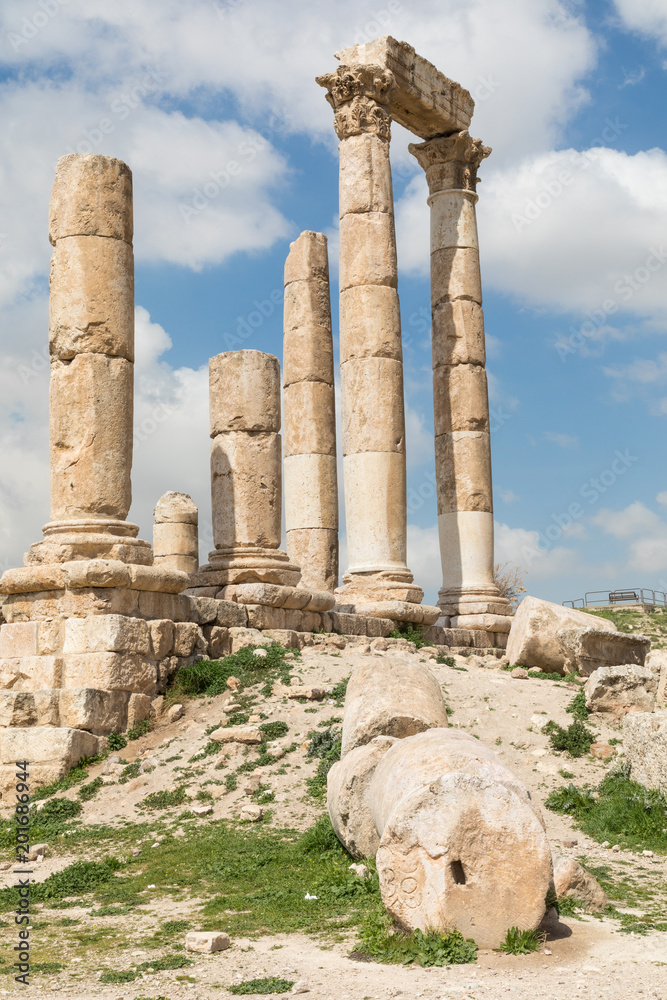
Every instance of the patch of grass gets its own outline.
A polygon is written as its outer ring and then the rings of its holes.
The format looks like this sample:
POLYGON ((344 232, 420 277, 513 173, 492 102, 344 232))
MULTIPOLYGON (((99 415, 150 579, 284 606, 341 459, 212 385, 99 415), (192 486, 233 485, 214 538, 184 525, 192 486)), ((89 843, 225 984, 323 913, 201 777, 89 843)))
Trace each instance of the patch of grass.
POLYGON ((346 695, 347 688, 349 680, 349 676, 334 686, 331 691, 330 697, 334 702, 335 706, 339 708, 343 707, 346 695))
MULTIPOLYGON (((61 798, 54 798, 47 802, 38 810, 33 804, 30 813, 30 829, 32 842, 36 843, 41 840, 52 841, 61 834, 82 811, 82 807, 80 803, 61 798)), ((7 848, 13 847, 16 843, 16 819, 14 815, 9 823, 0 825, 0 846, 7 848)))
POLYGON ((229 716, 225 724, 225 728, 236 726, 245 725, 249 722, 249 713, 242 712, 238 712, 229 716))
POLYGON ((539 951, 541 945, 538 936, 534 930, 526 930, 522 931, 517 927, 511 927, 508 930, 499 950, 509 954, 517 955, 528 954, 535 951, 539 951))
POLYGON ((222 750, 223 745, 215 741, 211 740, 205 746, 203 750, 189 758, 187 763, 194 763, 216 754, 222 750))
MULTIPOLYGON (((121 862, 114 858, 107 858, 102 861, 78 861, 59 872, 51 874, 44 882, 31 885, 31 902, 43 902, 77 896, 88 893, 114 878, 116 873, 121 867, 121 862)), ((12 887, 0 890, 0 910, 6 911, 15 908, 19 902, 18 890, 12 887)))
POLYGON ((397 622, 396 627, 389 635, 390 638, 403 638, 414 643, 417 649, 421 648, 422 646, 430 644, 425 638, 423 632, 423 627, 412 623, 402 622, 397 622))
POLYGON ((332 727, 320 731, 312 731, 308 734, 310 738, 307 751, 308 759, 318 758, 320 762, 315 775, 305 782, 310 795, 319 799, 325 797, 327 784, 327 775, 333 764, 340 760, 342 743, 341 731, 332 727))
POLYGON ((134 762, 125 766, 121 772, 118 780, 120 784, 126 783, 131 780, 139 776, 140 772, 140 762, 134 762))
POLYGON ((267 655, 261 658, 254 656, 254 650, 260 647, 247 647, 219 660, 202 661, 183 668, 178 671, 168 693, 169 701, 175 701, 184 697, 207 696, 215 696, 227 691, 227 680, 233 676, 238 677, 242 688, 263 682, 268 685, 271 680, 280 679, 283 684, 290 684, 290 665, 284 660, 289 652, 291 657, 298 656, 298 651, 286 649, 278 644, 265 647, 267 655))
POLYGON ((586 788, 578 789, 573 784, 554 790, 544 804, 552 811, 570 815, 581 830, 599 842, 609 841, 638 850, 652 850, 656 853, 667 854, 667 798, 657 790, 648 790, 638 783, 630 781, 626 770, 619 770, 608 773, 595 791, 586 788))
POLYGON ((181 805, 189 799, 185 789, 182 785, 172 791, 166 790, 161 790, 148 794, 138 805, 137 807, 154 810, 161 810, 181 805))
POLYGON ((436 663, 444 665, 451 667, 454 667, 455 661, 453 657, 439 653, 436 657, 436 663))
POLYGON ((118 971, 112 970, 101 974, 99 982, 107 984, 116 984, 132 982, 138 977, 138 972, 134 971, 118 971))
POLYGON ((214 801, 213 795, 209 792, 205 790, 200 790, 196 793, 195 798, 199 801, 207 803, 210 803, 214 801))
POLYGON ((278 721, 270 723, 264 723, 259 726, 260 731, 264 734, 267 740, 271 740, 279 738, 287 734, 289 730, 288 724, 282 721, 278 721))
POLYGON ((61 791, 65 791, 77 784, 83 782, 88 776, 88 767, 105 759, 107 755, 106 751, 105 753, 89 758, 84 758, 61 779, 48 785, 41 787, 30 794, 33 802, 46 798, 49 798, 61 791))
MULTIPOLYGON (((547 672, 542 671, 530 673, 530 679, 557 681, 562 681, 566 679, 565 676, 557 672, 547 672)), ((508 668, 502 668, 511 670, 515 668, 511 666, 508 668)))
POLYGON ((560 768, 558 773, 564 778, 569 780, 575 778, 575 774, 571 772, 564 768, 560 768))
POLYGON ((88 801, 95 797, 100 789, 103 785, 103 778, 99 776, 92 781, 82 785, 77 792, 77 797, 82 801, 88 801))
POLYGON ((225 776, 225 788, 227 792, 231 792, 236 790, 238 786, 238 779, 236 774, 232 773, 225 776))
POLYGON ((567 752, 572 758, 579 758, 588 753, 592 744, 596 739, 596 735, 576 718, 566 730, 553 721, 548 722, 542 729, 542 733, 548 735, 550 744, 553 750, 567 752))
POLYGON ((126 731, 127 739, 132 741, 136 740, 149 733, 152 728, 152 722, 147 719, 138 723, 126 731))
POLYGON ((160 959, 146 961, 141 963, 137 966, 137 970, 142 971, 151 968, 157 971, 162 971, 183 968, 194 965, 193 961, 183 956, 167 956, 160 959))
POLYGON ((574 718, 583 722, 587 721, 589 714, 586 704, 584 689, 581 688, 566 708, 566 712, 573 715, 574 718))
POLYGON ((296 981, 291 981, 276 977, 268 977, 259 979, 247 980, 237 984, 233 984, 226 988, 229 992, 236 995, 257 994, 278 994, 290 992, 296 981))
POLYGON ((476 961, 477 946, 472 939, 466 939, 456 930, 443 935, 433 931, 425 934, 420 930, 408 933, 395 930, 391 919, 381 905, 369 913, 362 922, 358 939, 356 943, 358 953, 383 963, 408 964, 417 964, 425 967, 472 963, 476 961))
POLYGON ((127 740, 125 736, 116 732, 112 732, 107 736, 109 751, 113 752, 124 749, 127 745, 127 740))

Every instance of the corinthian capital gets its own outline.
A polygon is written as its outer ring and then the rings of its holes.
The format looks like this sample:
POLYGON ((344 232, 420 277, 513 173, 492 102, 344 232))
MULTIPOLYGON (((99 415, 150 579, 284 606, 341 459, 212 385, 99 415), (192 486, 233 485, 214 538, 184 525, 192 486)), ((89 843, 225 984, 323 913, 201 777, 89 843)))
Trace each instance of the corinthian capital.
POLYGON ((473 139, 466 130, 447 136, 437 137, 419 144, 410 144, 409 149, 425 171, 431 195, 443 189, 460 189, 474 191, 478 182, 477 171, 482 160, 490 155, 492 149, 483 145, 480 139, 473 139))
POLYGON ((336 72, 317 77, 316 82, 327 90, 326 99, 334 110, 334 129, 341 140, 350 136, 365 133, 372 133, 386 140, 390 139, 391 116, 385 107, 395 86, 393 74, 383 67, 363 64, 340 65, 336 72))

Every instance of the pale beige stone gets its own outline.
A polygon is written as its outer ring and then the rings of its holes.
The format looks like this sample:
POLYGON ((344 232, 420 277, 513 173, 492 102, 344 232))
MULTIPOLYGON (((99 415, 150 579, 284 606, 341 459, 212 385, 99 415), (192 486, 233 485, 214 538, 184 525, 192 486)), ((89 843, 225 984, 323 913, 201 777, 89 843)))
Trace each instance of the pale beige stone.
POLYGON ((0 658, 9 658, 27 656, 35 656, 39 654, 37 637, 38 633, 38 624, 34 622, 19 622, 11 624, 5 624, 0 627, 0 658))
POLYGON ((368 790, 377 765, 398 739, 391 736, 376 736, 367 743, 351 750, 331 768, 327 776, 327 806, 334 832, 348 852, 355 858, 374 857, 380 841, 368 804, 368 790))
POLYGON ((150 718, 152 707, 151 697, 145 694, 135 693, 131 693, 127 705, 127 728, 129 729, 150 718))
POLYGON ((587 709, 592 712, 609 713, 618 718, 630 711, 649 712, 654 711, 658 679, 650 667, 633 664, 598 667, 587 678, 584 688, 587 709))
POLYGON ((479 511, 492 512, 492 494, 490 440, 488 432, 472 431, 454 431, 438 435, 435 440, 436 466, 436 476, 438 495, 438 513, 461 511, 479 511))
POLYGON ((343 452, 345 456, 362 452, 405 452, 405 425, 403 391, 403 367, 401 362, 386 358, 365 358, 341 365, 341 395, 344 402, 342 421, 343 452), (378 420, 378 412, 382 413, 384 420, 378 420))
MULTIPOLYGON (((335 454, 299 454, 284 457, 285 492, 285 525, 288 533, 298 529, 317 529, 326 528, 333 529, 337 534, 338 524, 337 469, 335 454)), ((287 551, 291 560, 304 569, 303 565, 290 550, 289 545, 287 551)), ((302 585, 310 588, 302 576, 302 585)))
MULTIPOLYGON (((353 605, 345 606, 350 613, 366 616, 373 619, 390 619, 395 622, 400 621, 426 625, 433 625, 441 615, 440 608, 398 600, 380 600, 375 602, 365 601, 358 601, 353 605)), ((342 604, 337 605, 342 608, 342 604)))
POLYGON ((248 623, 251 628, 259 630, 271 629, 272 630, 289 628, 286 610, 282 608, 263 605, 246 605, 248 614, 248 623))
POLYGON ((469 299, 458 298, 451 301, 447 300, 434 304, 432 311, 432 357, 434 370, 441 366, 464 364, 484 365, 486 359, 483 309, 480 304, 469 299))
POLYGON ((439 367, 434 369, 433 377, 435 432, 436 436, 453 431, 489 431, 489 407, 486 371, 482 365, 460 364, 451 367, 439 367))
POLYGON ((7 594, 18 594, 58 590, 64 588, 64 580, 61 567, 47 565, 43 566, 37 565, 6 570, 0 579, 0 593, 7 594))
POLYGON ((70 589, 80 589, 94 587, 107 587, 122 588, 131 586, 131 576, 130 569, 125 564, 118 560, 106 559, 80 559, 63 563, 62 572, 64 583, 70 589))
POLYGON ((69 360, 82 353, 102 354, 134 361, 134 268, 132 246, 123 241, 95 236, 73 236, 58 240, 51 261, 49 309, 49 346, 52 357, 69 360))
POLYGON ((384 657, 380 662, 374 659, 355 668, 348 683, 345 703, 341 755, 343 756, 355 747, 367 743, 376 736, 385 735, 403 738, 433 727, 447 727, 447 714, 440 686, 431 671, 424 665, 399 658, 384 657))
MULTIPOLYGON (((304 588, 333 592, 338 585, 338 528, 306 527, 304 528, 290 528, 286 533, 286 549, 291 561, 301 567, 301 583, 304 588)), ((290 523, 287 519, 287 502, 286 505, 286 523, 290 523)), ((311 610, 320 610, 318 607, 311 610)), ((285 471, 287 477, 287 467, 285 471)))
POLYGON ((231 432, 214 437, 211 449, 212 504, 213 532, 216 547, 221 549, 252 545, 278 549, 281 537, 281 442, 278 433, 271 433, 250 435, 244 432, 231 432))
POLYGON ((296 685, 284 688, 284 694, 291 699, 298 699, 303 698, 307 700, 321 701, 330 694, 330 689, 325 687, 313 685, 296 685))
POLYGON ((623 719, 623 749, 631 770, 630 778, 648 788, 659 790, 667 796, 667 712, 661 711, 653 713, 635 712, 627 713, 623 719))
POLYGON ((284 453, 286 457, 294 455, 323 455, 336 456, 335 421, 335 397, 333 384, 315 381, 301 381, 284 387, 284 413, 283 417, 284 453))
POLYGON ((251 646, 269 646, 273 644, 272 640, 263 636, 262 632, 254 628, 233 626, 229 628, 229 631, 232 647, 230 652, 235 653, 241 649, 251 646))
POLYGON ((391 172, 389 161, 389 143, 378 136, 370 133, 349 136, 340 146, 339 191, 339 208, 341 220, 347 214, 375 212, 393 215, 393 196, 391 172))
POLYGON ((481 306, 482 302, 481 278, 478 251, 471 248, 449 248, 433 252, 431 256, 431 290, 432 304, 463 298, 470 300, 481 306))
POLYGON ((567 627, 588 629, 593 628, 616 633, 616 627, 612 622, 586 613, 541 600, 527 595, 519 605, 510 630, 507 651, 509 662, 529 667, 540 667, 547 672, 564 672, 565 653, 557 634, 560 629, 567 627))
POLYGON ((599 912, 605 909, 608 903, 606 894, 595 877, 573 858, 561 857, 555 860, 553 873, 555 890, 558 898, 571 897, 583 903, 589 912, 599 912))
POLYGON ((111 358, 101 354, 79 354, 67 363, 56 361, 51 366, 50 395, 51 493, 51 520, 91 516, 108 517, 125 520, 131 503, 131 483, 133 366, 131 362, 119 357, 111 358))
POLYGON ((207 636, 208 642, 208 653, 211 659, 219 659, 231 653, 231 640, 228 627, 216 626, 209 626, 204 629, 205 635, 209 629, 207 636))
POLYGON ((174 634, 174 624, 171 620, 165 619, 147 622, 150 635, 151 653, 157 659, 161 659, 173 652, 174 634))
POLYGON ((60 687, 63 668, 63 660, 61 656, 56 656, 36 655, 38 656, 27 656, 0 658, 0 678, 3 678, 2 686, 14 690, 35 691, 60 687))
POLYGON ((579 628, 565 627, 557 631, 557 638, 563 651, 565 673, 577 672, 583 676, 588 676, 599 668, 620 665, 643 665, 651 644, 650 638, 636 633, 611 632, 600 628, 579 628))
POLYGON ((454 616, 451 617, 451 628, 459 628, 478 629, 486 632, 501 633, 509 633, 513 619, 508 615, 482 613, 478 614, 470 614, 454 616))
POLYGON ((155 665, 142 655, 134 653, 110 652, 68 654, 64 659, 62 671, 62 685, 49 685, 70 688, 88 687, 112 691, 126 691, 150 694, 154 692, 157 682, 157 674, 155 665))
POLYGON ((312 279, 307 281, 295 281, 285 286, 284 321, 284 330, 291 331, 309 325, 313 327, 324 329, 331 329, 329 283, 320 279, 312 279))
POLYGON ((342 290, 340 296, 340 359, 342 364, 356 358, 385 357, 402 362, 401 332, 399 300, 394 288, 382 285, 358 285, 342 290))
POLYGON ((280 393, 279 362, 274 356, 253 350, 224 352, 209 360, 210 436, 214 437, 228 431, 277 433, 280 429, 280 393))
POLYGON ((215 742, 226 743, 234 742, 243 743, 249 745, 255 745, 262 742, 263 736, 260 730, 256 726, 242 725, 240 726, 231 726, 218 729, 209 734, 209 739, 215 742))
POLYGON ((435 192, 429 197, 431 233, 431 252, 448 248, 463 247, 479 250, 475 204, 478 196, 470 190, 446 191, 435 192))
POLYGON ((283 382, 285 386, 304 381, 317 381, 333 385, 333 343, 331 329, 306 322, 293 330, 285 328, 283 346, 283 382))
POLYGON ((311 231, 303 231, 295 241, 290 244, 290 250, 285 265, 284 280, 285 286, 295 281, 306 281, 310 279, 329 281, 329 271, 327 237, 322 233, 311 231))
MULTIPOLYGON (((406 477, 405 454, 398 452, 383 451, 346 455, 343 460, 349 573, 374 573, 379 571, 396 572, 403 575, 406 571, 406 506, 404 502, 406 477), (382 510, 378 509, 378 496, 383 498, 382 510)), ((369 597, 378 599, 379 593, 369 597)))
POLYGON ((130 583, 131 588, 144 591, 154 591, 166 594, 179 594, 189 585, 189 574, 168 565, 146 565, 130 564, 129 569, 131 582, 130 583))
POLYGON ((52 244, 63 237, 78 236, 102 236, 131 243, 133 234, 132 195, 132 173, 125 163, 117 159, 97 154, 68 154, 58 159, 49 208, 49 239, 52 244))
POLYGON ((89 687, 76 687, 59 691, 59 725, 84 730, 100 735, 114 731, 122 732, 128 724, 128 692, 103 690, 89 687))
POLYGON ((153 510, 154 521, 159 524, 168 523, 198 525, 198 509, 191 497, 187 494, 175 491, 168 491, 158 501, 153 510))
POLYGON ((191 655, 196 651, 205 651, 207 644, 200 626, 190 622, 182 622, 174 624, 174 630, 173 653, 177 656, 187 657, 191 655))
POLYGON ((397 265, 395 235, 393 216, 380 212, 368 212, 361 214, 348 214, 340 220, 340 260, 339 281, 340 289, 344 290, 352 286, 369 284, 374 285, 384 285, 397 288, 397 265))
POLYGON ((15 772, 15 762, 25 760, 33 764, 51 764, 60 772, 60 778, 82 758, 94 756, 97 751, 98 742, 97 737, 87 732, 71 728, 63 727, 58 728, 33 726, 28 728, 11 728, 0 731, 0 764, 12 764, 15 772))
POLYGON ((155 523, 153 529, 153 542, 155 565, 164 568, 172 569, 189 574, 196 572, 199 566, 198 544, 198 530, 196 525, 171 523, 155 523))
POLYGON ((67 654, 74 653, 103 652, 130 652, 147 655, 151 652, 149 626, 144 620, 137 618, 130 618, 120 615, 93 615, 85 618, 69 618, 65 623, 63 652, 67 654))
POLYGON ((16 691, 0 690, 0 727, 17 726, 29 726, 37 724, 37 713, 35 704, 34 693, 27 691, 16 691))
POLYGON ((231 943, 230 938, 226 933, 220 932, 204 932, 190 931, 186 934, 185 945, 186 951, 191 951, 199 953, 212 953, 221 951, 231 948, 231 943))

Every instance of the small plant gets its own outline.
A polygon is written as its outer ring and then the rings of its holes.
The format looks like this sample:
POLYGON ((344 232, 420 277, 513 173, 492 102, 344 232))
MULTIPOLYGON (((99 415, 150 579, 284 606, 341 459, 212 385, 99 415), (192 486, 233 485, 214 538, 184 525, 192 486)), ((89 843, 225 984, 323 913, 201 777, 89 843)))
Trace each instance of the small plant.
POLYGON ((575 774, 571 772, 564 768, 560 768, 558 773, 565 779, 569 780, 575 778, 575 774))
POLYGON ((151 721, 147 719, 140 722, 126 731, 127 739, 133 741, 138 739, 150 732, 152 725, 151 721))
POLYGON ((99 775, 96 779, 83 785, 78 789, 77 796, 81 801, 89 801, 95 796, 103 785, 103 779, 99 775))
POLYGON ((295 984, 295 982, 276 977, 269 977, 259 979, 247 980, 237 984, 233 984, 228 987, 228 991, 235 995, 285 993, 289 992, 295 984))
POLYGON ((509 562, 494 565, 494 581, 498 587, 501 595, 508 599, 514 612, 521 599, 521 594, 526 593, 526 589, 523 585, 523 580, 525 571, 519 567, 509 562))
POLYGON ((271 681, 277 679, 288 685, 290 680, 290 670, 286 658, 289 652, 291 658, 300 655, 298 651, 286 649, 278 644, 262 647, 266 652, 266 656, 258 657, 253 654, 257 646, 245 647, 236 653, 217 660, 204 660, 178 670, 168 694, 170 700, 176 700, 183 697, 204 696, 212 697, 227 692, 227 680, 232 676, 238 677, 242 688, 263 682, 269 696, 272 690, 271 681))
POLYGON ((396 629, 389 634, 389 638, 402 638, 414 643, 417 649, 425 645, 429 644, 424 636, 422 626, 404 622, 396 622, 396 629))
POLYGON ((205 790, 201 790, 196 793, 195 798, 199 801, 207 803, 212 803, 214 800, 213 795, 209 792, 205 790))
POLYGON ((581 757, 588 753, 592 744, 596 738, 595 734, 576 718, 566 730, 553 721, 548 722, 542 729, 542 733, 548 735, 551 747, 556 751, 565 751, 572 757, 576 758, 581 757))
POLYGON ((330 697, 334 702, 336 707, 342 707, 344 703, 346 695, 347 687, 349 681, 349 677, 335 685, 332 689, 330 697))
POLYGON ((508 954, 518 955, 527 954, 540 949, 540 940, 534 930, 526 930, 522 931, 517 927, 511 927, 507 932, 504 940, 500 946, 500 950, 508 954))
POLYGON ((308 734, 310 738, 307 753, 309 759, 318 758, 320 762, 315 775, 306 782, 309 793, 316 798, 323 798, 326 791, 327 775, 333 764, 340 760, 342 743, 340 730, 330 727, 319 732, 315 730, 308 734))
POLYGON ((144 798, 140 804, 140 807, 155 810, 160 810, 169 808, 180 805, 187 801, 188 799, 184 786, 180 786, 172 791, 166 790, 162 790, 151 793, 144 798))
POLYGON ((222 750, 222 744, 211 740, 205 746, 203 750, 189 758, 188 763, 197 762, 218 753, 222 750))
POLYGON ((442 653, 438 653, 436 657, 436 662, 439 664, 445 665, 453 668, 455 661, 453 657, 446 655, 442 653))
POLYGON ((586 704, 584 689, 581 688, 566 708, 566 712, 573 715, 575 719, 577 719, 583 722, 587 721, 589 714, 586 704))
POLYGON ((135 971, 113 971, 113 970, 101 974, 99 982, 107 984, 126 983, 134 981, 138 977, 138 973, 135 971))
POLYGON ((232 773, 225 776, 225 788, 227 792, 231 792, 236 790, 238 786, 238 782, 237 775, 232 773))
POLYGON ((473 939, 465 939, 458 929, 443 935, 433 931, 425 934, 419 929, 408 934, 394 929, 391 919, 382 906, 374 910, 362 922, 357 944, 358 950, 357 954, 364 955, 383 963, 418 964, 425 967, 472 963, 476 961, 477 947, 473 939))
POLYGON ((108 744, 108 749, 112 752, 124 749, 127 745, 127 740, 125 736, 116 732, 112 732, 107 736, 108 744))
POLYGON ((140 770, 140 762, 133 762, 133 763, 126 765, 121 772, 118 780, 120 784, 126 783, 131 780, 139 776, 140 770))
POLYGON ((264 734, 267 740, 273 740, 281 737, 287 734, 289 730, 288 724, 282 721, 278 721, 270 723, 264 723, 259 726, 260 731, 264 734))

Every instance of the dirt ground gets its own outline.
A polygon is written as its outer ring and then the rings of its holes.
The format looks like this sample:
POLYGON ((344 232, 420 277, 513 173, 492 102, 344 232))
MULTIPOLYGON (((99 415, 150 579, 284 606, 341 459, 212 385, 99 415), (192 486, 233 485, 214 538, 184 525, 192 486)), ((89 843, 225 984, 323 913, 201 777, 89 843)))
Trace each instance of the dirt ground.
MULTIPOLYGON (((538 953, 519 957, 481 951, 476 965, 424 969, 355 961, 349 957, 354 940, 322 944, 307 935, 282 935, 233 940, 230 950, 211 955, 190 955, 195 964, 186 970, 147 973, 130 984, 106 985, 99 983, 99 957, 73 944, 66 928, 57 925, 64 912, 43 907, 37 918, 68 967, 58 974, 34 977, 28 993, 42 997, 94 997, 106 1000, 173 1000, 177 997, 210 998, 232 996, 225 987, 237 981, 270 975, 307 983, 312 1000, 378 1000, 391 997, 480 998, 512 997, 538 1000, 667 998, 667 934, 654 931, 644 935, 620 933, 618 920, 585 916, 563 919, 538 953)), ((575 760, 552 751, 541 728, 550 718, 567 727, 573 718, 564 711, 577 689, 570 682, 513 678, 496 658, 456 657, 454 666, 438 665, 430 652, 391 650, 383 653, 330 647, 306 649, 291 671, 305 683, 331 687, 348 676, 355 665, 368 656, 402 657, 426 660, 443 687, 452 725, 478 735, 525 783, 541 804, 553 789, 567 782, 597 784, 617 759, 607 762, 588 756, 575 760), (560 769, 574 776, 565 780, 560 769)), ((108 761, 91 768, 89 778, 102 774, 106 784, 79 817, 87 824, 143 819, 136 807, 147 794, 172 787, 182 768, 208 744, 207 728, 226 720, 225 710, 236 698, 231 692, 213 699, 194 699, 186 703, 182 720, 161 726, 119 752, 125 762, 140 762, 145 771, 125 784, 116 783, 125 764, 108 761)), ((342 720, 342 709, 327 698, 319 702, 294 702, 277 688, 271 697, 258 698, 251 711, 288 724, 290 733, 268 745, 274 755, 296 742, 287 768, 278 761, 258 772, 274 794, 270 825, 307 830, 322 813, 323 805, 305 793, 305 780, 314 773, 317 762, 306 760, 306 735, 324 720, 342 720)), ((649 890, 667 906, 667 858, 606 849, 572 827, 569 818, 543 809, 553 852, 607 866, 614 873, 649 890)), ((212 811, 196 820, 198 825, 222 818, 235 819, 249 798, 241 775, 237 789, 229 792, 219 778, 219 755, 198 760, 190 794, 203 785, 213 794, 212 811)), ((164 899, 142 905, 142 925, 185 915, 195 922, 201 900, 193 896, 178 903, 164 899)), ((103 961, 118 970, 143 956, 138 922, 134 946, 122 947, 103 961)), ((49 857, 34 866, 39 881, 79 859, 71 854, 49 857)), ((600 742, 622 738, 620 726, 592 716, 600 742)), ((14 995, 20 988, 5 976, 0 977, 0 995, 14 995)), ((128 932, 139 917, 104 917, 128 932)), ((252 751, 236 745, 228 751, 232 764, 252 751)), ((87 910, 74 908, 65 911, 72 920, 85 918, 87 910)), ((10 871, 0 873, 0 888, 13 883, 10 871)), ((75 800, 75 787, 62 795, 75 800)))

